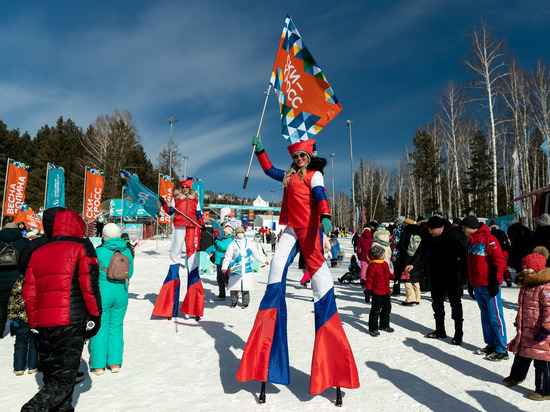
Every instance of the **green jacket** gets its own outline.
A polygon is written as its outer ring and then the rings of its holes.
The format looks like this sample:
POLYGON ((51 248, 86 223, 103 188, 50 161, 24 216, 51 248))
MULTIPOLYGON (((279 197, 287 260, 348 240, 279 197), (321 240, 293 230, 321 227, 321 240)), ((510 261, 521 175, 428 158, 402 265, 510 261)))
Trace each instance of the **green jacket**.
POLYGON ((125 241, 119 237, 106 240, 103 244, 96 249, 96 253, 99 261, 100 271, 99 280, 101 281, 117 283, 126 283, 123 281, 117 281, 107 280, 107 276, 105 271, 101 268, 107 268, 113 255, 115 250, 118 250, 129 259, 130 263, 128 279, 130 279, 133 274, 133 259, 132 254, 125 241))
POLYGON ((214 263, 217 265, 222 265, 224 257, 225 252, 233 240, 233 236, 227 237, 224 236, 222 240, 221 241, 217 239, 214 240, 214 244, 216 249, 215 254, 215 259, 214 263))
MULTIPOLYGON (((0 250, 2 250, 6 245, 5 241, 10 243, 21 253, 29 242, 29 239, 23 238, 19 228, 8 228, 6 229, 0 230, 0 250)), ((12 290, 13 287, 16 281, 21 274, 17 267, 0 269, 0 291, 12 290)))

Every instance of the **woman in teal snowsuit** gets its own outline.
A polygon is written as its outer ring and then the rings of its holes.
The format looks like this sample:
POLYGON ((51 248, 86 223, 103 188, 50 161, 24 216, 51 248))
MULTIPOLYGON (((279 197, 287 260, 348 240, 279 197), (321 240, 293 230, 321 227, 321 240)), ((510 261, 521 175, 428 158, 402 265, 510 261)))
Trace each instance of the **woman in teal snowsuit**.
POLYGON ((226 299, 226 287, 228 279, 226 275, 223 275, 221 268, 223 261, 225 252, 230 244, 233 240, 233 227, 230 225, 226 225, 223 230, 223 238, 219 233, 214 240, 215 249, 214 262, 216 266, 217 280, 219 288, 219 294, 216 300, 223 301, 226 299))
POLYGON ((130 260, 128 279, 133 275, 133 256, 125 241, 121 237, 121 231, 115 223, 109 223, 103 227, 104 244, 96 249, 100 269, 99 282, 102 304, 101 326, 97 334, 90 341, 91 362, 90 369, 97 375, 103 374, 105 367, 109 367, 112 373, 118 372, 122 362, 124 341, 123 340, 123 323, 128 303, 128 283, 124 280, 113 280, 107 278, 106 271, 114 253, 117 249, 130 260))

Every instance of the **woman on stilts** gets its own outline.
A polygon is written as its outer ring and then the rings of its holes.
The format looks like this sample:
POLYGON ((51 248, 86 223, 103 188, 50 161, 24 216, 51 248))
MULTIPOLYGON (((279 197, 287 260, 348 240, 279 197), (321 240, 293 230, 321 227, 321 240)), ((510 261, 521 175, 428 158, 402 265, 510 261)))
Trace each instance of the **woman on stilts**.
POLYGON ((330 234, 332 228, 329 204, 326 195, 322 172, 327 160, 313 156, 314 139, 296 142, 288 147, 293 162, 288 172, 275 168, 264 151, 260 136, 255 136, 252 140, 259 162, 266 175, 284 184, 284 191, 281 209, 280 223, 286 227, 280 239, 271 264, 267 288, 243 354, 237 376, 238 381, 258 380, 262 382, 261 403, 265 402, 265 382, 285 384, 290 383, 285 292, 288 268, 296 255, 301 249, 310 272, 313 289, 316 331, 309 390, 310 394, 319 394, 332 385, 337 387, 337 403, 341 404, 340 387, 359 388, 358 374, 352 351, 342 326, 335 303, 333 279, 323 254, 322 233, 330 234))
POLYGON ((170 254, 170 267, 167 275, 155 304, 153 315, 170 319, 178 315, 180 281, 179 272, 182 251, 184 244, 186 249, 188 275, 187 292, 180 311, 189 316, 194 316, 198 322, 203 315, 204 305, 204 292, 198 269, 198 257, 196 253, 197 247, 195 243, 195 230, 199 230, 204 227, 200 205, 197 193, 192 189, 193 179, 190 177, 180 183, 181 191, 176 191, 169 206, 164 199, 160 197, 161 204, 166 213, 173 216, 173 223, 172 240, 170 254))

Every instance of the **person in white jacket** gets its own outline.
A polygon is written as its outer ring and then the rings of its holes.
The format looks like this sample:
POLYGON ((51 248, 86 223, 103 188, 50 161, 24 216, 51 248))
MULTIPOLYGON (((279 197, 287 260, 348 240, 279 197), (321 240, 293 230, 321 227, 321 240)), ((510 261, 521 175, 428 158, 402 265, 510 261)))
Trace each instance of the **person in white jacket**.
POLYGON ((249 291, 253 290, 252 267, 252 259, 262 262, 269 265, 265 258, 257 249, 253 240, 249 240, 245 238, 245 232, 244 227, 240 226, 235 229, 235 239, 228 247, 225 253, 222 265, 222 271, 225 275, 229 267, 230 269, 230 274, 227 288, 230 292, 231 302, 231 308, 237 307, 239 292, 242 292, 242 309, 248 307, 250 300, 250 295, 249 291))

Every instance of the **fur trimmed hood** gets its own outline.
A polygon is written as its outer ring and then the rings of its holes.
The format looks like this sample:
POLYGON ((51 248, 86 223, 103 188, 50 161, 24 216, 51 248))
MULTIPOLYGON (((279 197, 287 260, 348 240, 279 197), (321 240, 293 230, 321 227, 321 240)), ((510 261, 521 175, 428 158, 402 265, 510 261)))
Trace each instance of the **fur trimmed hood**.
POLYGON ((550 282, 550 268, 545 268, 539 272, 535 272, 525 275, 523 273, 516 275, 516 282, 519 286, 524 287, 533 287, 541 285, 550 282))

